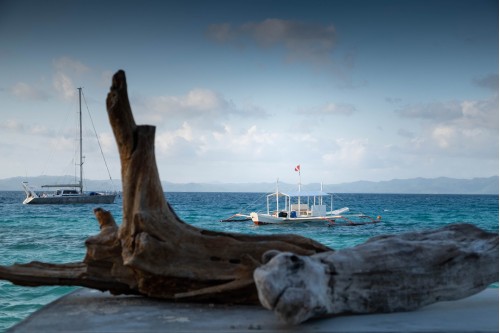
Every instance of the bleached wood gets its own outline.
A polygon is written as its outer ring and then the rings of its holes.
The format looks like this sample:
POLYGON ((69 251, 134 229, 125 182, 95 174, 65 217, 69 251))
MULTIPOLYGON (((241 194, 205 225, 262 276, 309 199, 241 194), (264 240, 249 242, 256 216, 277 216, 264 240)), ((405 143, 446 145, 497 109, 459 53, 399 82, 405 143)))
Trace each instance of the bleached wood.
POLYGON ((327 252, 309 256, 300 256, 289 252, 279 253, 274 251, 265 255, 267 264, 255 270, 254 276, 262 306, 274 311, 285 322, 296 324, 313 317, 345 313, 362 313, 408 311, 439 301, 454 300, 466 297, 481 291, 498 280, 499 270, 499 261, 498 234, 486 232, 470 224, 454 224, 435 230, 376 237, 358 246, 333 252, 327 252))

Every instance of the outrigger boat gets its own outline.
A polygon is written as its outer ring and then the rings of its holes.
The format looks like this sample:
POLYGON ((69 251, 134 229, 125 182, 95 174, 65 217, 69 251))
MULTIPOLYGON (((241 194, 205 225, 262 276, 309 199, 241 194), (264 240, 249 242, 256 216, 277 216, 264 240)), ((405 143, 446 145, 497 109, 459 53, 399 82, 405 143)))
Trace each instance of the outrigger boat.
POLYGON ((344 207, 339 209, 333 210, 333 194, 328 193, 321 191, 313 191, 283 192, 278 191, 267 195, 267 213, 252 212, 250 216, 254 224, 258 225, 267 224, 299 223, 302 222, 326 222, 333 223, 335 219, 340 218, 342 214, 349 211, 349 207, 344 207), (329 201, 330 207, 329 211, 327 211, 327 200, 329 201), (271 208, 273 200, 277 207, 271 208), (280 207, 280 201, 284 202, 283 208, 280 207))
POLYGON ((347 225, 351 226, 377 223, 382 219, 378 215, 376 219, 364 214, 351 214, 348 206, 333 210, 334 194, 323 191, 322 184, 320 191, 302 191, 300 177, 300 164, 294 170, 299 172, 299 186, 297 192, 283 192, 279 191, 278 180, 276 183, 276 191, 267 195, 267 213, 253 212, 248 215, 239 213, 234 215, 227 219, 221 220, 221 222, 240 222, 252 220, 255 225, 277 224, 288 224, 318 222, 326 223, 330 226, 341 225, 347 225))
POLYGON ((255 225, 277 224, 304 223, 319 222, 325 223, 329 226, 341 225, 352 226, 370 224, 379 222, 382 218, 378 215, 376 219, 364 214, 349 214, 350 208, 344 207, 333 210, 333 194, 320 191, 306 191, 290 192, 286 193, 277 191, 267 195, 267 213, 251 212, 250 217, 255 225), (272 204, 276 204, 276 208, 271 208, 272 204), (327 212, 327 204, 330 204, 329 209, 327 212), (280 201, 285 204, 280 207, 280 201))
POLYGON ((251 220, 256 225, 310 223, 322 223, 328 226, 354 226, 377 223, 381 221, 381 216, 374 218, 362 213, 351 213, 348 207, 333 209, 334 194, 321 191, 282 192, 278 191, 267 195, 267 213, 253 212, 248 215, 241 213, 235 214, 228 218, 220 221, 223 222, 243 222, 251 220))

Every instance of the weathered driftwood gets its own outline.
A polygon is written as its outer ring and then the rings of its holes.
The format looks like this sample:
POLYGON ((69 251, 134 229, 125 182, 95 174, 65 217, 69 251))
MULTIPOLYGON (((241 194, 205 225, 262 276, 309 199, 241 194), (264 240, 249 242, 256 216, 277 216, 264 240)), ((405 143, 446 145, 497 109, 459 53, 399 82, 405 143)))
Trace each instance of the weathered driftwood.
POLYGON ((165 199, 157 169, 154 151, 155 126, 136 126, 128 99, 125 73, 119 70, 115 75, 106 101, 109 118, 119 150, 123 187, 123 221, 119 228, 110 213, 101 209, 96 209, 95 214, 100 224, 101 233, 86 240, 87 253, 83 262, 68 264, 47 264, 36 262, 22 265, 0 266, 0 278, 22 285, 77 285, 103 290, 108 290, 114 294, 138 294, 174 300, 206 300, 230 303, 259 303, 252 274, 255 268, 260 265, 260 259, 266 251, 274 249, 308 255, 331 249, 313 240, 295 235, 275 235, 263 236, 225 233, 198 229, 181 221, 165 199))
POLYGON ((499 272, 499 234, 485 232, 470 224, 454 224, 437 230, 376 237, 358 246, 333 252, 327 252, 309 256, 301 256, 287 252, 271 251, 265 254, 263 259, 267 264, 256 269, 254 276, 262 305, 273 311, 286 322, 296 324, 313 317, 345 313, 362 313, 408 311, 439 301, 454 300, 466 297, 479 292, 498 280, 499 272))
POLYGON ((123 186, 123 221, 119 227, 109 212, 98 208, 94 210, 101 229, 100 233, 86 240, 87 253, 82 263, 54 264, 35 262, 22 265, 0 266, 0 278, 21 285, 31 286, 50 285, 75 285, 109 291, 114 294, 136 294, 173 300, 258 304, 260 298, 263 305, 274 310, 288 322, 297 323, 313 316, 344 312, 363 312, 409 310, 438 300, 455 299, 467 296, 482 289, 498 278, 498 235, 488 234, 466 225, 449 227, 435 232, 380 237, 354 248, 335 252, 318 242, 295 235, 279 235, 261 236, 216 232, 196 228, 181 221, 165 199, 157 169, 154 152, 155 127, 135 125, 128 98, 125 72, 119 71, 114 76, 107 102, 107 110, 120 155, 123 186), (259 269, 261 257, 270 262, 259 269))

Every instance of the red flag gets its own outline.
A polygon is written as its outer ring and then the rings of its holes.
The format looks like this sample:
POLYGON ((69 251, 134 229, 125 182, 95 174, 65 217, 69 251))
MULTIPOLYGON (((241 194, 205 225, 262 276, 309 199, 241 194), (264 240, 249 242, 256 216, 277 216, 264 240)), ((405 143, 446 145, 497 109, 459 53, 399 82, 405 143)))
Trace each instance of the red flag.
POLYGON ((300 172, 300 164, 296 166, 295 169, 296 172, 300 172))

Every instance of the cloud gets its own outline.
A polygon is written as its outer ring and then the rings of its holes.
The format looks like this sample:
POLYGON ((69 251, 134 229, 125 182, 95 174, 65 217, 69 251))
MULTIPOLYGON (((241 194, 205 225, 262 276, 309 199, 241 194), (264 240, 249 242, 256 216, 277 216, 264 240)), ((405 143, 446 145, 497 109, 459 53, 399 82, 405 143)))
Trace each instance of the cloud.
POLYGON ((322 159, 329 164, 337 164, 354 166, 358 166, 362 161, 364 159, 367 152, 367 144, 366 140, 360 139, 350 139, 340 138, 335 140, 335 149, 330 151, 323 154, 322 159))
POLYGON ((57 93, 58 92, 63 99, 68 100, 74 100, 76 96, 76 88, 73 83, 73 82, 69 76, 61 72, 57 72, 54 76, 53 81, 53 86, 57 93))
POLYGON ((226 42, 231 40, 235 38, 236 34, 234 30, 230 24, 228 23, 223 23, 221 24, 213 24, 208 27, 208 36, 216 41, 221 42, 226 42))
MULTIPOLYGON (((157 127, 157 138, 155 143, 159 159, 169 158, 170 163, 178 163, 191 164, 200 161, 231 164, 237 161, 252 163, 256 161, 288 161, 300 152, 300 158, 313 159, 320 162, 320 155, 331 148, 329 136, 317 131, 309 131, 288 126, 274 126, 265 119, 270 115, 265 111, 251 103, 237 104, 230 99, 210 89, 196 88, 175 96, 157 96, 140 100, 143 117, 154 118, 154 123, 157 127)), ((317 107, 301 110, 303 114, 316 114, 321 117, 340 116, 351 116, 356 110, 354 106, 341 103, 326 103, 317 107)))
POLYGON ((189 91, 184 95, 174 96, 157 96, 145 99, 141 101, 144 116, 147 121, 151 121, 158 125, 161 124, 174 128, 187 120, 190 125, 219 130, 223 130, 223 123, 227 122, 229 118, 233 117, 250 118, 266 118, 269 116, 267 112, 258 106, 251 104, 246 104, 238 107, 233 101, 210 89, 197 88, 189 91))
POLYGON ((308 65, 322 74, 331 75, 338 83, 337 88, 342 89, 358 89, 368 85, 368 81, 362 78, 354 78, 352 74, 355 68, 358 52, 357 48, 344 49, 337 54, 337 30, 333 24, 322 24, 306 21, 281 19, 277 18, 269 18, 264 20, 247 22, 236 26, 228 22, 209 25, 207 29, 207 37, 218 43, 231 45, 243 51, 248 46, 259 48, 264 51, 269 50, 282 52, 284 61, 290 63, 300 63, 308 65))
POLYGON ((209 112, 222 109, 227 109, 230 103, 219 96, 214 92, 210 90, 204 89, 195 89, 190 91, 189 91, 187 95, 177 99, 176 101, 174 97, 175 102, 184 109, 189 110, 195 110, 203 112, 209 112))
POLYGON ((498 95, 486 100, 472 101, 465 100, 461 102, 455 101, 443 103, 443 102, 410 105, 396 111, 401 117, 419 119, 432 123, 451 122, 464 127, 481 127, 498 129, 498 95))
POLYGON ((165 131, 157 135, 155 144, 161 154, 168 155, 166 156, 182 155, 183 157, 195 155, 196 147, 198 143, 194 141, 193 130, 191 126, 185 121, 180 128, 174 131, 165 131), (195 145, 191 145, 192 142, 195 145))
POLYGON ((70 137, 62 136, 58 136, 53 138, 50 140, 50 145, 53 150, 65 152, 70 151, 75 149, 75 139, 70 137))
MULTIPOLYGON (((471 158, 498 158, 498 137, 499 111, 498 94, 486 100, 438 103, 414 105, 397 111, 402 117, 420 120, 418 133, 413 136, 407 135, 408 140, 406 148, 415 154, 459 156, 467 156, 471 158)), ((415 128, 412 131, 401 128, 397 134, 414 133, 415 128)))
POLYGON ((18 121, 14 119, 10 119, 6 120, 2 120, 0 123, 0 128, 11 131, 16 132, 22 132, 24 131, 24 127, 23 123, 18 121))
POLYGON ((53 61, 53 65, 56 70, 56 71, 60 72, 76 74, 82 74, 87 72, 91 69, 79 61, 68 57, 61 57, 54 60, 53 61))
POLYGON ((194 89, 182 96, 159 96, 150 98, 145 102, 148 109, 161 114, 167 115, 171 117, 193 118, 214 116, 227 110, 231 111, 231 102, 224 99, 224 98, 213 91, 206 89, 194 89))
POLYGON ((387 103, 392 104, 398 104, 402 102, 402 99, 397 97, 386 97, 385 100, 387 103))
POLYGON ((103 152, 108 153, 112 152, 116 152, 116 142, 114 137, 112 133, 102 133, 100 134, 99 135, 99 141, 102 148, 103 152))
POLYGON ((98 86, 103 88, 104 89, 108 88, 110 84, 111 81, 112 83, 112 78, 115 72, 111 70, 104 70, 99 74, 99 78, 97 80, 97 84, 98 86))
POLYGON ((415 133, 411 131, 404 129, 399 129, 397 133, 400 136, 405 138, 409 138, 411 139, 415 137, 415 133))
POLYGON ((24 99, 38 101, 44 101, 48 99, 48 94, 42 90, 34 87, 26 83, 22 82, 18 82, 12 86, 9 90, 11 94, 20 99, 24 99))
POLYGON ((462 117, 458 121, 464 128, 483 128, 495 130, 498 134, 499 120, 499 105, 498 94, 487 100, 477 101, 465 101, 461 103, 462 113, 462 117))
POLYGON ((61 57, 53 60, 53 66, 55 70, 55 73, 53 77, 53 87, 56 91, 63 99, 68 100, 74 100, 77 95, 77 91, 75 86, 73 82, 76 79, 81 78, 82 75, 90 71, 90 68, 85 65, 81 62, 77 60, 67 57, 61 57))
POLYGON ((422 104, 408 105, 396 111, 401 117, 408 118, 427 119, 442 120, 440 121, 457 119, 462 116, 462 108, 460 103, 455 101, 451 102, 444 103, 442 102, 438 102, 426 104, 422 104))
POLYGON ((264 48, 276 46, 283 46, 287 51, 287 58, 291 61, 304 61, 319 64, 330 63, 332 54, 336 41, 336 30, 334 26, 300 21, 286 20, 274 18, 270 18, 259 22, 249 22, 234 27, 228 23, 213 24, 208 27, 208 36, 214 40, 220 42, 240 41, 248 38, 256 42, 259 46, 264 48))
POLYGON ((7 119, 7 120, 0 122, 0 129, 13 133, 17 133, 23 135, 47 136, 48 137, 54 136, 55 133, 53 129, 47 127, 47 126, 39 124, 35 124, 27 125, 20 121, 16 119, 7 119))
POLYGON ((247 125, 242 128, 238 128, 228 125, 224 125, 222 130, 216 131, 210 129, 202 126, 194 126, 186 121, 180 126, 173 130, 163 130, 157 135, 155 144, 157 148, 157 154, 159 158, 168 158, 177 163, 181 163, 189 165, 198 161, 218 163, 231 163, 235 161, 252 161, 255 159, 264 159, 276 157, 277 146, 281 140, 282 135, 278 133, 270 132, 261 129, 255 125, 247 125))
MULTIPOLYGON (((76 80, 81 80, 82 76, 92 71, 91 69, 79 61, 68 57, 60 57, 52 61, 54 72, 52 78, 52 86, 48 85, 44 82, 40 84, 31 84, 24 82, 18 82, 8 88, 8 92, 20 100, 47 101, 54 95, 54 91, 61 98, 65 100, 74 100, 77 95, 77 90, 73 82, 76 80)), ((110 77, 109 72, 105 72, 101 75, 107 78, 106 86, 109 85, 110 77)))
POLYGON ((310 115, 325 116, 332 116, 336 115, 345 116, 350 116, 356 112, 356 108, 352 104, 336 103, 327 103, 320 106, 307 109, 302 109, 297 112, 300 114, 310 115))
POLYGON ((431 132, 431 137, 436 144, 441 148, 449 148, 452 141, 457 139, 456 138, 457 133, 453 127, 449 126, 438 126, 434 128, 433 128, 431 132))
POLYGON ((498 74, 492 74, 473 80, 473 83, 480 87, 485 88, 494 92, 494 93, 498 93, 499 87, 499 78, 498 74))

